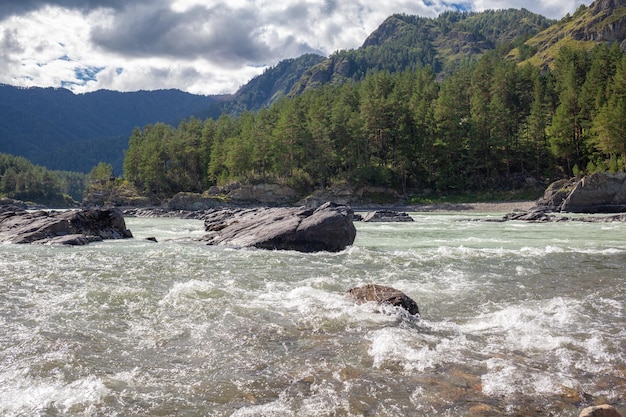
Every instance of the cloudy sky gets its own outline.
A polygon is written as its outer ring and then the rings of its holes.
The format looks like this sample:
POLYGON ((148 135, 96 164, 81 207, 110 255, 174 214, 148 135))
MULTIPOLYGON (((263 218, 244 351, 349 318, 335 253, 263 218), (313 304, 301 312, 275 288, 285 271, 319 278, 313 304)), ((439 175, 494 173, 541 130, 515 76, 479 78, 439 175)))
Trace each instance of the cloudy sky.
POLYGON ((398 13, 435 17, 443 11, 452 8, 479 11, 487 9, 525 8, 551 18, 559 19, 583 4, 589 5, 592 0, 527 0, 523 2, 510 0, 219 0, 0 0, 0 83, 21 86, 43 86, 64 87, 78 93, 104 89, 128 91, 175 88, 198 94, 214 94, 231 93, 254 76, 283 59, 296 57, 309 52, 328 55, 337 50, 356 48, 391 14, 398 13))

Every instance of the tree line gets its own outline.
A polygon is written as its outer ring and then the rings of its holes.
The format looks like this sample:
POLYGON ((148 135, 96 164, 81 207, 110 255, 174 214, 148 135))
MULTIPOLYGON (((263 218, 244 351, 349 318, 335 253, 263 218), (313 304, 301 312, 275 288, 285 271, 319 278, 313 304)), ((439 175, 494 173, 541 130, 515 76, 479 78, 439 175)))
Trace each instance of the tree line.
POLYGON ((44 167, 32 164, 27 158, 0 153, 0 196, 54 206, 64 207, 71 204, 71 200, 81 201, 86 182, 86 175, 81 173, 64 171, 55 171, 49 170, 44 167))
POLYGON ((270 107, 237 115, 222 114, 218 119, 188 119, 175 126, 160 123, 135 129, 131 134, 124 162, 124 176, 146 194, 166 196, 182 191, 200 192, 210 186, 237 182, 273 181, 287 184, 304 191, 339 183, 393 187, 401 191, 430 189, 442 193, 464 190, 480 191, 511 188, 522 184, 525 178, 547 179, 599 171, 623 171, 626 167, 626 58, 617 45, 611 47, 599 46, 590 51, 562 47, 552 69, 516 64, 500 50, 486 54, 476 62, 462 66, 453 74, 439 79, 429 66, 399 73, 384 71, 367 74, 362 81, 336 85, 327 84, 294 97, 279 99, 270 107))

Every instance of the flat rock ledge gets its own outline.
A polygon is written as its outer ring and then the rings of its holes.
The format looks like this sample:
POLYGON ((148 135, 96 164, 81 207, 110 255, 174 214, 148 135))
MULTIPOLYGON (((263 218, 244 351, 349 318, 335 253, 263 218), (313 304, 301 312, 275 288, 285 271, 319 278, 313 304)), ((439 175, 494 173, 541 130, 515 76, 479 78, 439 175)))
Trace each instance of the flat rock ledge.
POLYGON ((353 244, 356 234, 356 229, 353 223, 354 212, 350 207, 327 203, 315 209, 309 209, 305 207, 263 208, 241 208, 221 209, 205 212, 204 217, 205 230, 210 233, 202 239, 211 245, 223 245, 242 248, 251 247, 273 250, 293 250, 303 252, 317 252, 321 251, 338 252, 353 244))
POLYGON ((412 299, 402 292, 391 287, 374 284, 366 284, 366 285, 348 290, 348 295, 359 303, 368 302, 376 302, 380 304, 393 306, 402 308, 412 315, 419 315, 419 309, 417 303, 412 299))
POLYGON ((2 207, 0 211, 0 243, 28 244, 26 243, 51 244, 82 245, 107 239, 116 239, 133 238, 132 234, 126 227, 123 215, 119 209, 93 209, 58 211, 28 211, 11 207, 2 207))
POLYGON ((405 212, 401 212, 390 210, 376 210, 378 211, 369 212, 362 217, 361 221, 366 222, 413 222, 414 220, 409 214, 405 212))
POLYGON ((541 209, 534 210, 510 213, 505 215, 500 219, 485 219, 485 221, 501 222, 518 220, 519 221, 524 221, 540 223, 555 222, 569 222, 573 221, 577 222, 596 223, 626 222, 626 213, 622 213, 613 215, 605 215, 583 216, 574 217, 557 214, 541 209))

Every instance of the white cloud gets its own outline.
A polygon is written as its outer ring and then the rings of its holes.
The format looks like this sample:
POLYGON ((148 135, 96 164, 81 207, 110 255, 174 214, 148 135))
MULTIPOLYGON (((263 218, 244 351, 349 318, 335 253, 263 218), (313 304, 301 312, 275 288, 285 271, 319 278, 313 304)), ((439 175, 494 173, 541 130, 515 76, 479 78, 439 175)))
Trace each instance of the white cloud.
MULTIPOLYGON (((115 0, 3 0, 0 10, 0 83, 24 86, 65 86, 76 92, 110 89, 125 91, 176 88, 195 93, 212 94, 231 93, 265 68, 281 60, 312 52, 326 55, 338 50, 358 47, 385 18, 394 13, 403 13, 433 17, 456 4, 474 10, 497 9, 520 7, 519 3, 507 0, 463 0, 454 2, 442 0, 393 0, 374 2, 363 0, 348 2, 337 0, 277 1, 271 0, 138 0, 131 2, 115 0)), ((559 18, 574 11, 581 3, 590 4, 589 0, 532 0, 524 3, 523 7, 552 18, 559 18)))

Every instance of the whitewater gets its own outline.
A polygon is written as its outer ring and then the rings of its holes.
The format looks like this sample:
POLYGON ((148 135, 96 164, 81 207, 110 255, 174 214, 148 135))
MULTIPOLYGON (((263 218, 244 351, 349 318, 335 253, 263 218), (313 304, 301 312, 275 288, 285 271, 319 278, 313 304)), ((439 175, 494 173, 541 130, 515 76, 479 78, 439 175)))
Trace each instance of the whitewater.
POLYGON ((496 214, 462 213, 411 213, 414 223, 358 223, 355 245, 342 252, 313 254, 206 246, 193 241, 204 234, 201 221, 163 218, 126 218, 135 239, 103 242, 81 247, 4 244, 0 249, 0 416, 478 416, 482 415, 575 416, 587 405, 607 403, 626 413, 626 268, 626 223, 565 223, 481 222, 496 214), (419 319, 391 307, 354 303, 344 293, 349 289, 370 282, 400 289, 418 303, 421 315, 419 319))

